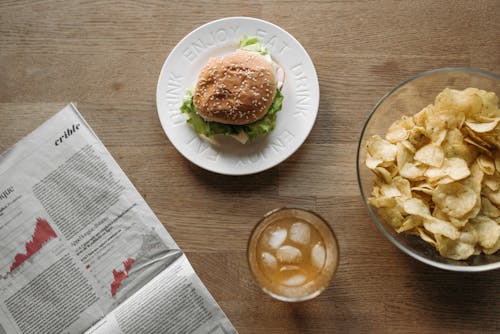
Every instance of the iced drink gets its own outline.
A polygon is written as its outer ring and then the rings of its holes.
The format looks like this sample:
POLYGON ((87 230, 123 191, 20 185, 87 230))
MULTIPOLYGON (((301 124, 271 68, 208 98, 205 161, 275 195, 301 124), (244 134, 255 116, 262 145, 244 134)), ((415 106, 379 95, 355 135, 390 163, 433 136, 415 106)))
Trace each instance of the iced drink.
POLYGON ((255 228, 250 238, 248 246, 248 257, 251 270, 258 283, 265 292, 280 300, 287 301, 301 301, 313 298, 321 293, 327 286, 334 274, 338 263, 338 245, 332 230, 324 220, 314 213, 298 209, 285 208, 273 211, 266 215, 255 228))

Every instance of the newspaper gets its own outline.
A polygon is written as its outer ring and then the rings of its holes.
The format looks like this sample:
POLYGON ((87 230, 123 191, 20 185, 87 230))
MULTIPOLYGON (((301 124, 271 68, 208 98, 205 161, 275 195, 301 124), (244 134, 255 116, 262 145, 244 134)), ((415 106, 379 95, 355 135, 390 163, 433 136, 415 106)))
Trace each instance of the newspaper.
POLYGON ((236 333, 235 329, 194 272, 186 257, 74 106, 70 104, 6 152, 0 158, 0 334, 11 333, 41 334, 46 333, 220 333, 236 333))

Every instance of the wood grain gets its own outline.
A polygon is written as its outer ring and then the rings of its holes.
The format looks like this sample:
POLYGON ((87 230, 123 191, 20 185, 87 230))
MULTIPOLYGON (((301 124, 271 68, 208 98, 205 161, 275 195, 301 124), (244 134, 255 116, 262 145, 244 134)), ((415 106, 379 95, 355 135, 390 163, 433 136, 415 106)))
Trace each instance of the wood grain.
POLYGON ((461 274, 437 270, 417 262, 399 251, 375 229, 361 201, 355 175, 355 150, 363 122, 379 98, 400 81, 425 70, 448 66, 467 66, 500 73, 499 13, 500 2, 493 0, 465 1, 270 1, 196 1, 192 2, 156 1, 13 1, 0 1, 0 151, 9 147, 70 101, 76 102, 81 112, 172 235, 186 252, 196 271, 241 333, 483 333, 500 331, 500 272, 461 274), (317 69, 321 90, 320 108, 317 121, 305 144, 293 156, 276 168, 252 176, 230 177, 212 174, 187 162, 171 145, 162 131, 156 112, 155 94, 157 78, 165 58, 179 40, 196 27, 211 20, 230 16, 254 16, 273 22, 294 35, 309 52, 317 69), (310 302, 295 304, 277 302, 263 294, 252 280, 245 257, 247 239, 258 218, 271 209, 285 205, 313 209, 326 218, 334 229, 340 242, 341 262, 334 282, 322 295, 310 302))

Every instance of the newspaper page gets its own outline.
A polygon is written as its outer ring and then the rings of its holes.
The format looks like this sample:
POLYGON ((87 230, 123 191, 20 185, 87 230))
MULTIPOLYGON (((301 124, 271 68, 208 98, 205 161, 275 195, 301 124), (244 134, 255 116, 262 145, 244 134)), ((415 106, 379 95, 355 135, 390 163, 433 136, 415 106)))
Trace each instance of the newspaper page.
POLYGON ((11 333, 42 334, 47 333, 237 333, 234 328, 197 276, 185 256, 132 184, 74 106, 70 104, 29 135, 0 156, 0 334, 11 333))

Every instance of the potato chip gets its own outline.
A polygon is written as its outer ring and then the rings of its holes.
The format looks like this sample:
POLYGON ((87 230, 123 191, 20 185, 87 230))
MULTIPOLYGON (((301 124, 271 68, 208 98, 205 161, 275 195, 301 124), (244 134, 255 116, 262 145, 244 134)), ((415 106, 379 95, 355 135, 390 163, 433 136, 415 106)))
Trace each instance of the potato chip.
POLYGON ((437 186, 433 195, 432 198, 435 204, 446 214, 453 217, 459 218, 471 211, 476 203, 476 194, 472 189, 457 182, 453 182, 455 183, 443 184, 437 186))
POLYGON ((478 243, 479 239, 479 235, 476 229, 470 224, 461 230, 461 231, 459 239, 460 241, 471 245, 475 245, 478 243))
POLYGON ((487 123, 495 121, 498 117, 491 117, 484 115, 481 114, 481 113, 474 115, 475 121, 475 123, 487 123))
POLYGON ((372 170, 373 170, 383 162, 383 160, 378 158, 375 158, 368 154, 367 153, 367 157, 365 163, 368 168, 372 170))
POLYGON ((450 221, 456 226, 464 226, 470 218, 476 217, 481 210, 481 181, 483 177, 484 173, 477 167, 477 163, 471 166, 471 176, 459 182, 474 191, 476 195, 476 201, 474 205, 470 211, 461 217, 450 217, 450 221))
POLYGON ((441 179, 448 176, 448 172, 449 172, 446 168, 442 168, 430 167, 425 170, 424 175, 429 183, 434 184, 435 184, 441 179))
POLYGON ((413 116, 413 120, 416 126, 423 127, 425 127, 428 117, 428 115, 435 113, 435 108, 433 104, 430 104, 422 109, 422 110, 413 116))
POLYGON ((407 140, 403 141, 402 140, 401 144, 408 149, 411 153, 415 153, 416 151, 416 149, 412 143, 407 140))
POLYGON ((490 201, 494 204, 498 206, 500 206, 500 190, 494 191, 488 188, 484 188, 483 192, 490 201))
POLYGON ((452 224, 450 222, 431 217, 424 220, 423 227, 428 231, 434 234, 439 234, 445 236, 450 239, 454 240, 459 238, 460 234, 457 228, 452 224))
POLYGON ((434 102, 411 117, 405 116, 391 125, 384 139, 374 135, 368 142, 366 165, 376 174, 375 183, 369 203, 376 208, 381 218, 393 226, 398 233, 408 233, 418 236, 438 250, 441 256, 460 261, 481 253, 492 254, 500 250, 500 111, 496 94, 473 88, 462 90, 446 89, 439 93, 434 102))
POLYGON ((412 151, 405 146, 402 142, 398 142, 397 145, 396 162, 397 166, 403 166, 407 163, 413 161, 413 155, 415 151, 412 152, 412 151))
POLYGON ((463 113, 461 115, 459 114, 446 111, 443 110, 438 113, 436 108, 427 108, 426 117, 427 118, 423 119, 424 123, 423 127, 424 127, 426 136, 436 145, 441 145, 445 138, 447 133, 446 124, 456 124, 465 122, 465 117, 463 113))
POLYGON ((500 150, 500 133, 495 132, 498 130, 494 130, 496 131, 488 134, 483 134, 482 138, 491 145, 489 146, 498 150, 499 148, 500 150))
POLYGON ((410 198, 412 197, 411 188, 410 182, 406 179, 400 176, 396 176, 393 180, 393 183, 400 192, 401 193, 401 197, 406 198, 410 198))
POLYGON ((435 217, 435 218, 447 221, 451 219, 450 218, 447 214, 442 211, 437 207, 434 207, 434 209, 432 213, 433 217, 435 217))
POLYGON ((475 162, 471 165, 470 170, 470 176, 465 179, 461 181, 464 185, 472 189, 475 193, 479 195, 481 191, 482 187, 482 182, 484 178, 484 173, 480 168, 477 163, 478 162, 475 162))
POLYGON ((443 150, 440 146, 433 144, 429 144, 424 146, 418 150, 415 154, 414 159, 425 164, 435 167, 440 167, 444 160, 444 154, 443 150))
POLYGON ((428 195, 432 195, 434 191, 433 187, 432 187, 427 183, 422 183, 417 186, 411 188, 411 191, 415 191, 422 192, 428 195))
POLYGON ((481 97, 483 106, 483 109, 479 112, 477 116, 482 116, 494 118, 500 116, 500 112, 498 108, 498 98, 495 93, 477 89, 474 91, 470 90, 469 92, 473 93, 481 97))
POLYGON ((395 197, 391 196, 392 197, 372 197, 368 199, 369 203, 373 206, 377 207, 378 208, 391 208, 395 207, 397 202, 396 203, 395 197))
POLYGON ((390 172, 392 178, 396 177, 397 176, 399 172, 399 168, 398 167, 395 163, 396 162, 393 162, 384 168, 390 172))
POLYGON ((499 174, 500 172, 500 151, 497 151, 495 157, 495 164, 496 170, 499 174))
MULTIPOLYGON (((460 219, 453 217, 448 216, 447 222, 448 221, 456 227, 459 228, 463 227, 467 225, 469 221, 469 218, 460 218, 460 219)), ((477 213, 477 212, 473 214, 474 217, 477 213)), ((472 213, 472 210, 471 211, 472 213)))
POLYGON ((484 216, 478 216, 470 220, 473 225, 472 225, 478 233, 479 243, 483 248, 490 248, 494 246, 500 237, 500 226, 495 221, 488 217, 484 216))
POLYGON ((406 218, 402 224, 396 231, 399 233, 412 230, 413 229, 421 225, 422 225, 423 220, 422 218, 418 216, 411 215, 406 218))
POLYGON ((461 128, 463 123, 465 122, 465 113, 457 113, 453 111, 441 110, 440 113, 430 115, 425 128, 428 135, 435 144, 441 145, 446 136, 448 129, 461 128))
POLYGON ((392 176, 390 172, 385 168, 381 167, 376 167, 374 170, 374 172, 378 174, 384 181, 386 183, 391 183, 392 181, 392 176))
POLYGON ((489 248, 483 248, 483 252, 486 254, 493 254, 500 250, 500 238, 499 238, 493 247, 489 248))
POLYGON ((464 137, 462 133, 458 128, 453 128, 455 129, 451 129, 448 131, 445 139, 446 141, 445 145, 448 144, 454 145, 463 143, 464 137))
POLYGON ((437 246, 437 242, 436 241, 432 236, 428 234, 427 230, 425 228, 417 227, 416 228, 417 232, 418 230, 418 235, 425 241, 428 243, 429 243, 436 247, 437 246))
MULTIPOLYGON (((430 208, 435 205, 432 202, 432 196, 422 193, 414 192, 416 193, 412 193, 413 198, 419 199, 420 200, 425 203, 425 204, 430 210, 430 208)), ((400 199, 400 206, 402 209, 404 200, 405 200, 409 199, 407 198, 403 199, 400 199)))
POLYGON ((446 138, 443 144, 443 149, 445 158, 451 158, 455 157, 460 158, 467 162, 468 165, 472 164, 476 158, 478 154, 474 148, 474 147, 464 141, 464 137, 462 133, 459 129, 453 129, 448 132, 446 138))
POLYGON ((429 208, 426 205, 423 201, 417 198, 410 198, 412 199, 408 199, 403 202, 403 210, 408 214, 426 218, 431 216, 429 208))
POLYGON ((469 176, 471 172, 470 171, 468 167, 466 162, 462 159, 458 158, 448 158, 450 159, 446 159, 443 166, 446 170, 449 177, 455 180, 460 180, 465 178, 469 176))
POLYGON ((397 186, 392 183, 390 184, 381 184, 380 187, 380 192, 382 196, 387 197, 397 197, 401 196, 401 193, 397 186))
POLYGON ((447 130, 441 129, 439 129, 439 130, 431 132, 431 138, 432 142, 436 145, 441 145, 445 139, 447 134, 447 130))
POLYGON ((476 114, 482 109, 483 103, 481 97, 473 91, 468 91, 464 90, 462 91, 451 89, 446 88, 436 97, 435 102, 436 107, 441 109, 453 111, 457 113, 464 113, 469 116, 476 114))
POLYGON ((384 207, 376 209, 378 214, 379 214, 381 218, 392 226, 396 229, 400 227, 402 224, 404 220, 404 218, 400 211, 397 207, 384 207))
POLYGON ((459 158, 465 161, 467 165, 471 165, 479 154, 475 148, 464 140, 461 144, 449 145, 444 146, 443 149, 446 158, 459 158))
POLYGON ((466 178, 470 175, 470 171, 468 167, 466 162, 462 159, 458 158, 446 158, 440 168, 431 167, 426 170, 424 174, 428 181, 432 183, 439 183, 441 184, 448 183, 466 178))
POLYGON ((401 176, 410 180, 418 180, 423 178, 426 169, 424 166, 420 166, 414 163, 408 162, 400 169, 399 173, 401 176))
POLYGON ((496 171, 495 167, 494 160, 487 156, 483 154, 482 154, 476 160, 479 166, 484 173, 488 175, 493 175, 496 171))
POLYGON ((368 142, 367 146, 367 150, 371 157, 375 159, 379 159, 383 161, 394 161, 396 156, 397 149, 396 146, 383 139, 378 136, 373 136, 368 142))
POLYGON ((496 218, 500 217, 500 211, 497 206, 493 205, 489 199, 485 197, 481 197, 481 205, 482 213, 488 217, 492 218, 496 218))
POLYGON ((467 223, 469 219, 474 217, 478 215, 481 209, 481 198, 479 194, 477 194, 475 203, 472 209, 467 213, 463 216, 459 218, 454 217, 450 217, 450 221, 456 226, 463 226, 467 223))
POLYGON ((447 184, 455 182, 457 180, 455 180, 450 177, 445 177, 441 179, 436 183, 438 185, 443 184, 447 184))
POLYGON ((477 133, 483 133, 491 131, 496 128, 500 120, 499 119, 495 119, 495 120, 490 122, 484 123, 475 123, 466 121, 465 124, 472 130, 477 133))
POLYGON ((484 146, 480 144, 479 144, 475 141, 468 137, 464 139, 464 142, 466 142, 472 145, 481 150, 481 153, 490 154, 491 154, 488 148, 488 146, 484 146))
POLYGON ((391 125, 386 135, 386 140, 392 143, 396 143, 405 140, 409 137, 409 132, 415 125, 412 118, 404 116, 399 120, 398 120, 391 125))
POLYGON ((435 235, 437 244, 437 249, 441 256, 452 259, 457 260, 463 260, 468 258, 475 253, 475 249, 474 245, 457 240, 453 240, 437 234, 435 235))
POLYGON ((425 129, 425 128, 417 126, 415 126, 415 127, 411 129, 409 135, 408 140, 415 148, 419 148, 429 143, 430 141, 431 140, 427 137, 427 133, 425 129))
POLYGON ((500 189, 500 174, 499 176, 497 172, 497 175, 485 175, 483 179, 483 184, 490 189, 494 191, 498 191, 496 190, 500 189))

